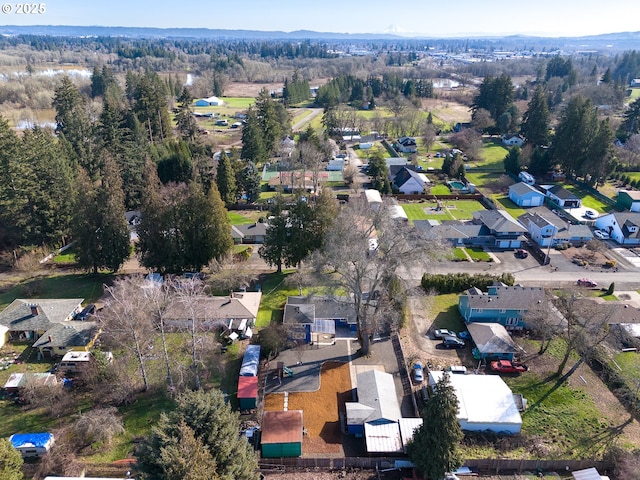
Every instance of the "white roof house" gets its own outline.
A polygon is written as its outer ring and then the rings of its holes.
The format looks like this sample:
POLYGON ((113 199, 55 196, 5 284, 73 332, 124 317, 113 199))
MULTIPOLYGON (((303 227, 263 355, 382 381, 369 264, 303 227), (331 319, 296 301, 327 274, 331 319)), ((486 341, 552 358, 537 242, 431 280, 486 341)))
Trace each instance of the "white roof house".
MULTIPOLYGON (((511 390, 503 380, 498 375, 449 375, 449 380, 455 391, 458 401, 458 419, 463 430, 474 431, 480 431, 489 430, 497 433, 504 432, 515 434, 521 432, 522 420, 511 390)), ((442 376, 444 372, 440 371, 430 371, 429 376, 429 384, 434 386, 442 376)))
POLYGON ((405 211, 401 205, 391 205, 389 208, 389 214, 392 219, 397 220, 401 220, 408 221, 408 217, 405 211))
POLYGON ((363 192, 366 200, 370 207, 377 208, 382 204, 382 199, 381 195, 379 191, 374 189, 367 189, 363 192))

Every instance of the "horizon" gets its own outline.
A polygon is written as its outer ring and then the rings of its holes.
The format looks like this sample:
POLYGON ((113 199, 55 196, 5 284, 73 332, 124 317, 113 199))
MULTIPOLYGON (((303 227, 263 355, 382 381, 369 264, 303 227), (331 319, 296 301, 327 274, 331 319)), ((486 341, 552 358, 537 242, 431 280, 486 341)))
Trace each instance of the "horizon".
POLYGON ((187 0, 180 3, 180 8, 166 0, 126 2, 122 0, 88 2, 77 0, 56 0, 56 4, 46 3, 34 4, 44 6, 44 13, 20 14, 15 12, 16 5, 5 3, 2 7, 4 24, 0 28, 14 26, 51 26, 125 28, 192 28, 289 33, 304 30, 320 33, 363 35, 391 34, 407 37, 444 38, 475 37, 530 36, 553 38, 587 36, 640 31, 637 21, 640 10, 640 3, 630 3, 626 0, 612 0, 604 4, 596 0, 539 0, 533 9, 520 8, 505 0, 492 0, 480 3, 475 0, 459 0, 453 8, 426 0, 406 0, 400 9, 389 8, 389 3, 378 0, 353 0, 349 3, 332 0, 300 6, 299 2, 284 0, 268 3, 257 0, 237 0, 227 8, 217 9, 205 0, 187 0), (580 21, 572 21, 578 13, 580 21), (7 14, 5 8, 15 9, 7 14))

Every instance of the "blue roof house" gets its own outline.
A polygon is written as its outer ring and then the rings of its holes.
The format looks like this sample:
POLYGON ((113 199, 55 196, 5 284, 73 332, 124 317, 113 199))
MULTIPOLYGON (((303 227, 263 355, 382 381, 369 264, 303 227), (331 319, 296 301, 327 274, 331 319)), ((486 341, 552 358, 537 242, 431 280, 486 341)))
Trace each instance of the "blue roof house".
POLYGON ((545 295, 544 289, 540 287, 529 287, 496 285, 498 286, 490 286, 486 294, 475 287, 468 290, 459 297, 458 309, 466 324, 475 322, 498 323, 511 330, 519 330, 525 327, 524 317, 529 309, 543 302, 545 295))
POLYGON ((530 207, 543 205, 545 195, 535 188, 523 182, 520 182, 509 186, 509 199, 513 201, 517 205, 521 207, 530 207))

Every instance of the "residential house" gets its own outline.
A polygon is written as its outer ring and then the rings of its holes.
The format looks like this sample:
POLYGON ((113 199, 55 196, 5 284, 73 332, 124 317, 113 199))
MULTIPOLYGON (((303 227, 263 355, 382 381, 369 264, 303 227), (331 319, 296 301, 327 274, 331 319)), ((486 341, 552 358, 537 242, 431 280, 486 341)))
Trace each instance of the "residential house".
POLYGON ((212 97, 203 98, 196 100, 195 105, 197 107, 215 106, 219 106, 223 105, 224 102, 222 100, 215 96, 210 96, 212 97))
POLYGON ((524 182, 519 182, 509 186, 509 199, 517 205, 521 207, 533 207, 543 205, 545 195, 534 187, 524 182))
POLYGON ((480 224, 486 227, 479 234, 485 238, 485 245, 503 249, 516 248, 520 248, 524 239, 523 235, 526 230, 523 226, 516 221, 509 213, 504 210, 482 210, 473 213, 473 223, 480 224))
MULTIPOLYGON (((458 410, 457 417, 462 429, 466 431, 491 431, 497 433, 507 432, 513 434, 520 433, 522 421, 513 393, 501 377, 497 375, 449 375, 449 380, 455 392, 458 403, 458 410)), ((428 373, 429 385, 434 388, 445 372, 433 370, 428 373)))
POLYGON ((630 87, 634 88, 635 87, 640 87, 640 78, 635 78, 630 81, 630 87))
POLYGON ((231 234, 235 244, 263 244, 265 239, 267 228, 267 224, 263 222, 256 222, 251 224, 235 225, 231 225, 231 234))
POLYGON ((463 246, 467 245, 472 246, 476 245, 480 246, 484 245, 486 238, 481 236, 484 226, 479 224, 454 220, 440 222, 436 220, 413 220, 414 228, 421 231, 426 240, 434 240, 446 242, 453 246, 463 246))
POLYGON ((424 192, 425 188, 430 185, 430 181, 425 174, 417 172, 415 170, 403 167, 395 176, 393 180, 394 188, 404 194, 420 194, 424 192))
POLYGON ((407 158, 403 157, 389 157, 385 158, 385 163, 387 168, 391 168, 393 166, 399 166, 401 167, 409 165, 409 161, 407 158))
POLYGON ((475 345, 473 352, 474 358, 478 359, 485 358, 495 358, 513 360, 515 354, 520 353, 522 350, 512 339, 505 327, 498 323, 492 323, 474 322, 467 325, 468 330, 475 345))
POLYGON ((261 292, 233 292, 228 296, 198 296, 193 298, 188 306, 180 302, 174 302, 167 309, 165 313, 166 325, 174 327, 190 327, 192 319, 196 321, 198 330, 222 328, 242 336, 250 337, 252 333, 251 329, 255 324, 261 298, 261 292))
POLYGON ((640 212, 640 191, 634 190, 619 190, 617 196, 617 202, 620 207, 624 209, 628 210, 632 212, 640 212))
POLYGON ((408 221, 408 216, 402 206, 397 204, 395 205, 390 205, 389 208, 389 215, 391 219, 395 220, 408 221))
POLYGON ((554 246, 566 243, 579 244, 583 244, 592 239, 593 235, 590 228, 586 225, 582 225, 570 224, 557 215, 548 210, 546 207, 538 207, 518 217, 518 221, 526 228, 532 240, 536 242, 540 247, 554 246))
POLYGON ((350 334, 357 331, 357 317, 353 301, 348 297, 340 297, 334 298, 322 296, 312 296, 308 297, 298 296, 292 296, 287 298, 284 310, 283 324, 289 327, 291 339, 322 345, 335 343, 336 329, 348 330, 350 334))
POLYGON ((640 245, 640 212, 612 212, 614 213, 605 214, 597 218, 595 222, 595 227, 607 233, 611 238, 621 245, 640 245))
POLYGON ((417 153, 417 144, 415 138, 411 137, 401 137, 397 140, 396 147, 397 150, 403 153, 417 153))
POLYGON ((96 322, 78 321, 68 321, 66 322, 53 324, 50 328, 45 331, 32 346, 37 349, 39 358, 52 358, 65 355, 70 350, 88 352, 90 348, 94 345, 101 331, 101 330, 96 322))
POLYGON ((475 287, 468 290, 459 297, 458 309, 466 324, 477 322, 490 323, 498 323, 511 330, 525 328, 524 317, 528 311, 544 301, 545 297, 544 289, 540 287, 530 287, 497 285, 490 286, 486 294, 475 287))
POLYGON ((70 322, 82 309, 81 304, 84 299, 78 298, 76 299, 16 299, 0 313, 0 324, 8 329, 8 341, 14 341, 37 340, 55 325, 70 322))
POLYGON ((29 385, 42 386, 54 386, 58 384, 58 380, 55 374, 51 373, 34 373, 29 372, 25 373, 12 373, 4 385, 3 390, 9 394, 14 394, 19 393, 21 389, 29 385))
POLYGON ((280 148, 280 152, 279 152, 282 157, 290 157, 293 152, 295 148, 295 140, 291 136, 287 135, 282 139, 280 148))
POLYGON ((357 401, 345 403, 346 413, 347 432, 361 438, 365 434, 365 424, 370 423, 374 425, 397 423, 402 416, 394 382, 393 375, 377 370, 368 370, 357 374, 356 378, 357 384, 357 401))
POLYGON ((325 168, 328 171, 343 171, 345 166, 345 159, 343 158, 337 158, 330 160, 325 168))
POLYGON ((555 185, 553 186, 542 186, 546 191, 546 197, 562 208, 577 208, 581 206, 581 199, 571 192, 565 189, 560 185, 555 185))
POLYGON ((502 144, 509 147, 513 146, 517 146, 522 147, 523 143, 524 145, 524 140, 520 135, 516 134, 503 134, 501 138, 502 144))

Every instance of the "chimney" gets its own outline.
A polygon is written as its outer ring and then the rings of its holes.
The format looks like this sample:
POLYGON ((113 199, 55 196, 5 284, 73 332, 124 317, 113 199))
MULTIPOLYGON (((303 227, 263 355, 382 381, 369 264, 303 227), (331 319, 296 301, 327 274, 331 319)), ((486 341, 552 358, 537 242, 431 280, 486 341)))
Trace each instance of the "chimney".
POLYGON ((38 316, 40 312, 39 311, 39 306, 36 304, 31 304, 30 307, 32 316, 38 316))
POLYGON ((50 334, 48 337, 49 343, 52 343, 53 342, 53 338, 50 334))

